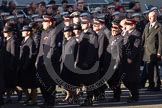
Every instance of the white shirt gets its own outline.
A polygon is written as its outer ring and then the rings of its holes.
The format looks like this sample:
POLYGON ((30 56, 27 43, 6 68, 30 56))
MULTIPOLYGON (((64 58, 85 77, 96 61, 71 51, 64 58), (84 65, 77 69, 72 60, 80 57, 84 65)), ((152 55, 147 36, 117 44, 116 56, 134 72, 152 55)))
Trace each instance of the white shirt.
POLYGON ((30 36, 26 36, 24 40, 25 43, 26 41, 30 36))
POLYGON ((83 31, 85 32, 83 33, 85 33, 89 30, 87 29, 83 31))
POLYGON ((69 40, 70 40, 71 36, 66 39, 69 40))
POLYGON ((8 37, 7 36, 6 40, 9 40, 11 37, 12 36, 8 37))
POLYGON ((155 27, 154 26, 157 21, 156 21, 152 23, 150 23, 150 27, 149 28, 155 27))

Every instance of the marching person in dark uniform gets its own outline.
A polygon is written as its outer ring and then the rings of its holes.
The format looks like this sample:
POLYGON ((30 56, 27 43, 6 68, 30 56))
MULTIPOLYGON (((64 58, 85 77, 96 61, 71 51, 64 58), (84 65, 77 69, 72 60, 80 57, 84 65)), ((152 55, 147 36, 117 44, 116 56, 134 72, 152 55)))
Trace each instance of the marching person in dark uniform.
POLYGON ((121 92, 120 85, 120 75, 119 71, 120 65, 120 61, 122 54, 121 55, 122 49, 121 50, 122 46, 122 40, 121 31, 121 27, 119 23, 121 23, 117 20, 115 20, 111 23, 113 23, 112 26, 111 33, 112 35, 109 41, 109 46, 107 48, 107 53, 108 51, 111 55, 113 60, 114 59, 116 62, 114 68, 115 71, 113 75, 108 81, 108 83, 110 87, 113 91, 114 93, 113 98, 108 101, 112 102, 116 102, 120 101, 120 96, 121 92))
MULTIPOLYGON (((106 49, 109 43, 109 41, 106 35, 103 31, 103 26, 105 22, 104 16, 101 20, 101 18, 94 18, 93 29, 97 34, 98 36, 98 42, 99 46, 98 50, 99 64, 99 70, 100 78, 101 78, 106 74, 104 73, 108 70, 105 70, 104 66, 104 62, 103 62, 105 58, 105 55, 106 49)), ((104 98, 105 94, 105 90, 106 88, 107 87, 103 86, 99 88, 96 94, 96 95, 98 98, 99 99, 104 99, 105 97, 104 98)), ((101 15, 102 17, 102 14, 101 15)))
POLYGON ((75 36, 76 42, 79 43, 80 41, 79 40, 82 30, 81 25, 79 24, 74 24, 73 28, 73 32, 75 36))
POLYGON ((24 15, 22 14, 20 14, 16 16, 17 18, 17 38, 20 46, 22 39, 23 41, 23 38, 20 30, 24 27, 22 26, 28 25, 25 21, 24 15))
MULTIPOLYGON (((99 15, 97 15, 96 18, 100 23, 100 28, 99 26, 100 30, 99 29, 100 33, 101 34, 103 35, 102 38, 100 37, 101 40, 105 39, 104 40, 104 44, 103 42, 104 47, 103 49, 105 49, 106 44, 108 47, 109 41, 111 34, 110 30, 105 26, 105 15, 101 14, 99 15), (103 39, 103 36, 106 36, 106 38, 104 37, 103 39)), ((100 78, 101 77, 104 75, 108 68, 108 62, 110 62, 108 59, 110 55, 108 54, 110 53, 105 53, 105 50, 101 51, 103 50, 99 51, 101 50, 97 51, 99 52, 100 66, 100 71, 102 70, 102 72, 100 72, 100 78), (107 65, 102 65, 105 64, 107 65)), ((101 93, 99 98, 101 99, 105 99, 104 98, 105 89, 108 87, 106 85, 102 85, 104 86, 100 87, 100 91, 101 93)), ((102 43, 101 41, 99 44, 99 49, 102 49, 102 43)), ((99 38, 98 39, 99 41, 99 38)))
POLYGON ((32 105, 36 104, 37 89, 35 88, 37 88, 36 79, 36 70, 35 66, 36 46, 34 40, 33 40, 31 35, 32 29, 28 26, 24 26, 22 29, 22 35, 24 38, 21 44, 20 49, 19 66, 19 75, 20 85, 22 88, 25 94, 27 99, 26 100, 25 102, 24 100, 24 105, 28 105, 28 104, 32 105), (28 89, 31 89, 31 93, 29 93, 28 89), (31 101, 31 103, 28 102, 31 101))
POLYGON ((18 49, 16 38, 13 34, 14 30, 13 32, 13 27, 9 26, 5 26, 3 30, 4 38, 5 38, 4 41, 4 68, 5 73, 4 74, 5 87, 7 94, 7 99, 6 103, 8 103, 12 101, 10 97, 11 96, 14 89, 16 88, 17 80, 18 77, 16 76, 18 75, 17 72, 18 55, 18 53, 17 49, 18 49))
MULTIPOLYGON (((71 67, 69 62, 73 62, 71 63, 73 67, 71 68, 74 68, 74 63, 76 56, 76 52, 77 50, 75 37, 72 36, 73 27, 71 26, 67 26, 65 27, 64 28, 64 36, 65 38, 63 42, 62 54, 61 59, 61 76, 63 80, 67 82, 67 83, 72 85, 79 86, 78 82, 76 82, 78 79, 78 75, 72 72, 69 68, 70 66, 71 67), (74 57, 72 61, 71 57, 74 57), (69 67, 67 67, 68 65, 69 67)), ((73 101, 74 97, 74 93, 71 92, 73 91, 67 90, 67 95, 65 99, 64 100, 64 101, 71 102, 73 101)))
POLYGON ((69 15, 73 17, 73 24, 79 24, 80 22, 80 12, 76 11, 70 14, 72 15, 69 15))
POLYGON ((149 85, 148 90, 155 91, 160 91, 160 87, 161 83, 160 78, 158 66, 158 61, 162 60, 161 59, 162 47, 162 26, 157 20, 157 13, 153 11, 149 13, 149 22, 146 26, 144 30, 142 38, 143 43, 142 43, 144 50, 143 60, 145 63, 146 64, 144 68, 146 68, 147 74, 148 72, 149 85))
POLYGON ((139 93, 138 88, 139 82, 140 68, 141 56, 140 58, 141 46, 141 37, 139 32, 135 29, 136 21, 131 19, 127 19, 125 25, 126 23, 126 32, 124 32, 122 33, 123 39, 122 52, 121 65, 121 69, 122 74, 125 74, 125 76, 123 80, 122 80, 125 86, 129 89, 131 93, 131 97, 127 100, 128 103, 137 102, 139 99, 139 93))
MULTIPOLYGON (((111 32, 110 31, 106 26, 106 22, 103 24, 102 24, 100 28, 102 29, 108 40, 109 40, 110 36, 111 36, 111 32)), ((105 15, 98 15, 96 18, 99 20, 104 20, 105 18, 105 15)), ((107 20, 105 20, 105 21, 106 21, 107 20)))
POLYGON ((29 22, 29 27, 33 28, 32 29, 32 37, 36 45, 36 50, 38 55, 38 51, 40 43, 40 37, 38 33, 38 26, 37 22, 31 22, 30 24, 29 22))
MULTIPOLYGON (((3 93, 4 92, 4 66, 3 66, 3 50, 2 49, 3 48, 3 41, 2 40, 0 41, 0 108, 4 104, 3 93)), ((1 38, 2 39, 2 38, 1 38)))
POLYGON ((105 15, 105 20, 106 22, 105 23, 106 27, 110 30, 112 25, 111 24, 112 20, 113 22, 112 13, 116 12, 115 11, 115 5, 110 5, 107 7, 108 13, 109 14, 105 15))
POLYGON ((43 16, 43 20, 44 20, 42 24, 43 24, 43 28, 44 30, 42 31, 40 44, 39 51, 36 62, 37 72, 37 77, 39 81, 40 85, 41 92, 44 100, 44 102, 43 106, 46 107, 50 107, 54 106, 55 102, 55 85, 56 85, 49 75, 47 71, 44 62, 45 64, 43 57, 45 54, 45 53, 44 49, 46 45, 50 45, 50 43, 47 43, 49 36, 53 30, 53 18, 49 16, 45 15, 43 16))
POLYGON ((133 13, 132 15, 132 19, 133 19, 137 22, 136 27, 137 30, 142 34, 144 30, 145 26, 145 23, 144 25, 142 21, 141 23, 141 14, 139 13, 133 13))
POLYGON ((15 16, 14 15, 10 15, 6 17, 5 21, 6 21, 5 25, 10 25, 11 24, 12 25, 14 30, 14 34, 17 36, 18 31, 17 26, 17 21, 15 16))
MULTIPOLYGON (((61 22, 55 23, 57 22, 56 18, 53 18, 51 17, 53 21, 52 22, 53 24, 52 31, 49 33, 48 38, 45 43, 44 48, 44 49, 48 49, 47 58, 51 60, 54 71, 56 72, 59 77, 60 74, 60 62, 61 64, 60 60, 62 52, 62 46, 63 36, 63 32, 64 24, 61 22)), ((50 84, 52 85, 50 86, 53 86, 53 90, 56 84, 54 81, 52 81, 52 78, 51 81, 52 82, 54 82, 50 84)), ((56 93, 53 93, 53 97, 55 94, 56 93)), ((52 91, 56 92, 55 90, 52 91)))
MULTIPOLYGON (((80 36, 80 42, 78 48, 76 62, 76 66, 83 70, 86 70, 91 69, 98 59, 98 55, 97 48, 98 50, 97 34, 92 30, 91 25, 91 18, 90 14, 86 13, 82 13, 84 14, 84 16, 80 15, 82 16, 81 26, 83 31, 82 32, 80 36)), ((81 84, 86 85, 92 84, 99 79, 99 75, 98 72, 96 72, 86 75, 80 75, 81 84)), ((93 104, 92 99, 94 94, 94 90, 92 91, 87 91, 87 96, 84 103, 81 105, 85 106, 88 106, 93 104)))

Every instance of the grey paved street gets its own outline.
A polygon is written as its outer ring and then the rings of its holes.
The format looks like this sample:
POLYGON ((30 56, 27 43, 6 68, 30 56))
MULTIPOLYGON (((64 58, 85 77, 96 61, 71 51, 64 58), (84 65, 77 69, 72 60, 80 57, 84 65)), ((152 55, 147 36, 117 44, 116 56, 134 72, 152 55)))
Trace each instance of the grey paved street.
MULTIPOLYGON (((121 102, 117 102, 113 103, 112 102, 108 102, 108 99, 112 97, 112 91, 106 91, 106 100, 102 101, 100 101, 94 102, 93 107, 94 108, 106 108, 110 107, 117 108, 153 108, 151 107, 156 108, 162 108, 162 91, 158 92, 145 91, 147 90, 145 89, 141 89, 140 92, 140 101, 136 103, 130 104, 127 103, 126 100, 129 96, 129 93, 127 89, 123 89, 122 91, 121 102)), ((40 108, 39 105, 43 104, 42 98, 40 94, 38 96, 38 101, 37 99, 38 105, 36 106, 23 106, 20 104, 16 103, 17 96, 12 96, 13 100, 14 100, 12 104, 5 105, 1 108, 40 108)), ((58 92, 57 97, 55 108, 77 108, 81 106, 74 104, 76 105, 72 105, 65 103, 64 103, 61 101, 65 95, 63 93, 59 93, 58 92)), ((22 102, 24 100, 24 96, 23 95, 23 99, 22 102)), ((88 108, 90 108, 89 106, 88 108)))

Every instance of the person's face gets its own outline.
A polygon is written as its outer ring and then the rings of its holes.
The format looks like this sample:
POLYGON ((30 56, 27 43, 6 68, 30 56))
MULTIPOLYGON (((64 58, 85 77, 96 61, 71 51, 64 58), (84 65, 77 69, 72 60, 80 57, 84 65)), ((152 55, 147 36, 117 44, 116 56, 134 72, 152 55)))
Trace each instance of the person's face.
POLYGON ((68 7, 67 6, 67 3, 63 3, 62 6, 64 8, 68 7))
POLYGON ((33 8, 37 8, 38 4, 37 6, 37 3, 34 2, 32 5, 33 8))
POLYGON ((90 21, 83 19, 82 20, 83 23, 81 23, 82 30, 85 30, 89 28, 90 26, 90 21))
POLYGON ((88 23, 81 23, 81 26, 83 30, 84 30, 88 29, 89 25, 88 27, 88 23))
POLYGON ((7 5, 7 0, 2 0, 2 4, 5 5, 7 5))
POLYGON ((70 31, 66 31, 65 33, 64 31, 64 36, 65 38, 69 38, 71 36, 72 32, 70 31))
POLYGON ((81 30, 73 30, 73 31, 75 35, 79 35, 81 32, 81 30))
POLYGON ((140 9, 141 7, 140 3, 136 3, 135 6, 136 9, 140 9))
POLYGON ((115 9, 113 8, 109 8, 108 11, 111 15, 113 12, 115 12, 115 9))
POLYGON ((139 22, 140 21, 140 17, 138 16, 137 16, 133 18, 135 21, 139 22))
POLYGON ((120 30, 118 29, 114 29, 116 28, 112 27, 111 32, 113 36, 115 36, 120 33, 120 30))
POLYGON ((144 18, 148 20, 149 18, 148 19, 148 14, 144 14, 144 16, 143 14, 144 18))
POLYGON ((47 8, 47 12, 48 14, 52 14, 53 12, 53 11, 52 7, 48 7, 50 8, 47 8))
POLYGON ((64 21, 64 25, 66 26, 70 26, 72 24, 71 21, 64 21))
POLYGON ((8 32, 4 32, 3 34, 5 38, 9 37, 9 33, 8 32))
POLYGON ((73 23, 76 24, 80 22, 80 18, 78 17, 74 17, 73 19, 73 23))
POLYGON ((162 12, 162 8, 160 8, 160 12, 162 12))
POLYGON ((30 32, 31 31, 22 31, 22 37, 26 37, 29 36, 30 32))
POLYGON ((11 1, 11 6, 14 7, 16 7, 16 5, 14 1, 12 3, 11 1))
POLYGON ((14 19, 10 19, 9 22, 11 24, 15 24, 16 23, 14 19))
POLYGON ((83 10, 84 4, 85 3, 78 3, 77 7, 79 10, 83 10))
POLYGON ((133 25, 126 25, 126 30, 129 31, 134 29, 135 27, 135 25, 131 24, 133 25))
POLYGON ((40 27, 44 26, 42 24, 42 22, 37 22, 39 27, 40 27))
POLYGON ((120 16, 119 15, 115 15, 114 18, 114 20, 119 20, 120 18, 120 16))
POLYGON ((150 12, 148 18, 149 16, 149 20, 151 24, 152 23, 157 20, 157 17, 156 12, 150 12))
POLYGON ((122 30, 125 30, 126 28, 126 24, 125 26, 126 19, 124 19, 120 22, 120 26, 122 26, 122 30))
POLYGON ((41 9, 44 13, 46 11, 46 7, 45 6, 41 6, 41 9))
POLYGON ((99 31, 100 29, 100 24, 98 23, 99 24, 95 23, 97 24, 93 24, 93 30, 95 31, 99 31))
POLYGON ((68 10, 69 12, 73 12, 73 8, 71 7, 69 7, 68 10))
POLYGON ((45 21, 41 24, 43 25, 43 29, 46 30, 50 27, 50 22, 47 22, 45 21))
POLYGON ((133 17, 132 16, 132 13, 128 13, 125 15, 129 18, 133 17))
POLYGON ((18 21, 21 23, 25 22, 24 21, 24 19, 25 18, 22 17, 18 18, 18 21))

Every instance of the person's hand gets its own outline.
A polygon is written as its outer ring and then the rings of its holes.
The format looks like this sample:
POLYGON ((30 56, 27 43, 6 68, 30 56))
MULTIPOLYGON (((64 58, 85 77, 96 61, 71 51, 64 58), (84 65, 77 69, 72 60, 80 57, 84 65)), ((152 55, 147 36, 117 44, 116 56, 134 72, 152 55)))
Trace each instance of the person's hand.
POLYGON ((130 65, 132 62, 132 60, 128 58, 127 61, 130 65))
POLYGON ((162 56, 158 53, 157 52, 157 57, 160 58, 162 56))

